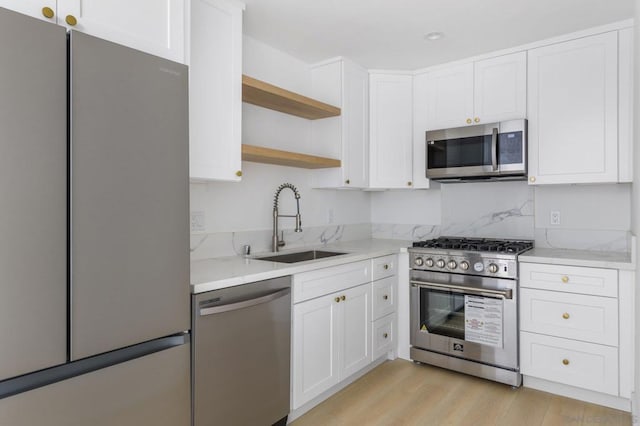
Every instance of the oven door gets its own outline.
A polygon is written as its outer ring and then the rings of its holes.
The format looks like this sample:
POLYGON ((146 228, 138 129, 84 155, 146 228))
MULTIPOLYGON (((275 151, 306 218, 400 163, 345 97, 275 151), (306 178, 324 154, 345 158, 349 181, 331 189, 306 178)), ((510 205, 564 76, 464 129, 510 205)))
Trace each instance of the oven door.
POLYGON ((420 271, 411 271, 411 328, 410 341, 414 347, 510 369, 518 370, 517 287, 515 280, 487 278, 444 273, 420 271))
POLYGON ((426 138, 427 164, 426 177, 434 179, 446 179, 488 176, 510 176, 526 174, 527 124, 526 120, 514 120, 498 123, 426 132, 426 138))

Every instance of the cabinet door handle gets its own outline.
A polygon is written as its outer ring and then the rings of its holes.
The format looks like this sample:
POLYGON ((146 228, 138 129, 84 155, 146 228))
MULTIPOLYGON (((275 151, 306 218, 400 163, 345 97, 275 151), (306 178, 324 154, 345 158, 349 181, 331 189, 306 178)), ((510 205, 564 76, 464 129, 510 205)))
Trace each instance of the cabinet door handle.
POLYGON ((346 296, 344 295, 342 295, 340 299, 343 301, 347 300, 346 299, 346 296))
POLYGON ((569 277, 565 275, 566 276, 562 276, 561 281, 564 283, 568 283, 569 281, 569 277))
POLYGON ((386 270, 390 269, 389 268, 389 265, 388 264, 384 264, 383 268, 386 270))
POLYGON ((235 175, 238 177, 241 177, 243 175, 242 171, 238 170, 240 171, 236 171, 235 175))
POLYGON ((565 366, 570 364, 570 361, 569 360, 565 358, 565 359, 562 360, 563 365, 565 365, 565 366))
POLYGON ((480 121, 479 117, 475 117, 474 120, 475 123, 479 123, 480 121))
POLYGON ((531 183, 535 183, 536 182, 536 178, 533 176, 532 175, 529 179, 529 180, 531 183))
POLYGON ((471 124, 472 122, 471 118, 467 118, 466 121, 467 124, 471 124))
POLYGON ((65 17, 65 21, 68 25, 72 26, 76 26, 77 24, 77 18, 72 15, 68 15, 65 17))
POLYGON ((383 336, 386 340, 388 337, 388 333, 384 333, 383 336))
POLYGON ((388 295, 384 294, 386 295, 383 295, 383 299, 386 300, 388 300, 388 295))
POLYGON ((335 297, 335 299, 334 299, 336 303, 339 303, 340 301, 340 297, 335 297))
POLYGON ((565 320, 570 318, 570 314, 565 312, 562 316, 565 320))
POLYGON ((49 7, 44 7, 43 6, 42 11, 43 16, 50 19, 54 17, 55 15, 54 10, 49 7))

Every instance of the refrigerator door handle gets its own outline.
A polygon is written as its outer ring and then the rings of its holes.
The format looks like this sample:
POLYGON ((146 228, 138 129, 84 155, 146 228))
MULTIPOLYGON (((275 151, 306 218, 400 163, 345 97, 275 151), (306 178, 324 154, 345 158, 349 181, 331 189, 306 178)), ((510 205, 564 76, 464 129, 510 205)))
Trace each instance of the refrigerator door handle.
POLYGON ((290 288, 284 288, 282 289, 257 298, 253 298, 232 303, 211 307, 201 307, 208 302, 203 302, 199 311, 199 315, 203 316, 222 313, 246 308, 269 302, 287 295, 291 292, 290 288))

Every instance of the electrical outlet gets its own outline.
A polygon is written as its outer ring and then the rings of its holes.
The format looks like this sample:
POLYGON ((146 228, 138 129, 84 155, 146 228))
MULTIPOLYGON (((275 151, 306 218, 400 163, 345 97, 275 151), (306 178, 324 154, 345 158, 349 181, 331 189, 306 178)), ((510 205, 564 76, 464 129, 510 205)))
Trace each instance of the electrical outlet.
POLYGON ((561 218, 560 211, 550 211, 550 224, 553 225, 560 225, 561 221, 561 218))
POLYGON ((203 232, 206 230, 205 219, 205 211, 192 211, 191 214, 190 224, 191 232, 203 232))

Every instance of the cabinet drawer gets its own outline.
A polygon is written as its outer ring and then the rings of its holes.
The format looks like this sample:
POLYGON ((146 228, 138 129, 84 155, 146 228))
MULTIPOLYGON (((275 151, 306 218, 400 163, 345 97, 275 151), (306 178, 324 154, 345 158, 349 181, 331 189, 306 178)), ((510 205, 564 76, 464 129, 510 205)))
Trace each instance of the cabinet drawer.
POLYGON ((372 302, 372 314, 374 321, 395 311, 396 282, 397 278, 395 276, 382 279, 383 280, 374 281, 372 285, 373 289, 372 302))
POLYGON ((371 341, 373 346, 372 349, 372 354, 374 361, 394 348, 395 342, 395 315, 391 314, 377 320, 373 324, 371 341))
POLYGON ((530 376, 613 395, 618 395, 618 352, 617 348, 525 332, 520 332, 521 342, 521 373, 530 376))
POLYGON ((521 330, 555 336, 614 346, 618 346, 618 306, 617 299, 604 297, 581 295, 524 288, 521 291, 521 330))
POLYGON ((559 265, 540 264, 528 263, 520 263, 520 286, 524 287, 594 295, 613 297, 617 297, 618 292, 617 287, 617 282, 618 274, 617 270, 559 265))
POLYGON ((356 262, 338 266, 297 274, 293 276, 293 303, 296 303, 338 291, 371 281, 371 271, 369 259, 364 261, 356 262))
POLYGON ((395 275, 397 272, 397 255, 391 255, 389 256, 375 258, 371 260, 372 264, 372 280, 377 280, 395 275))

